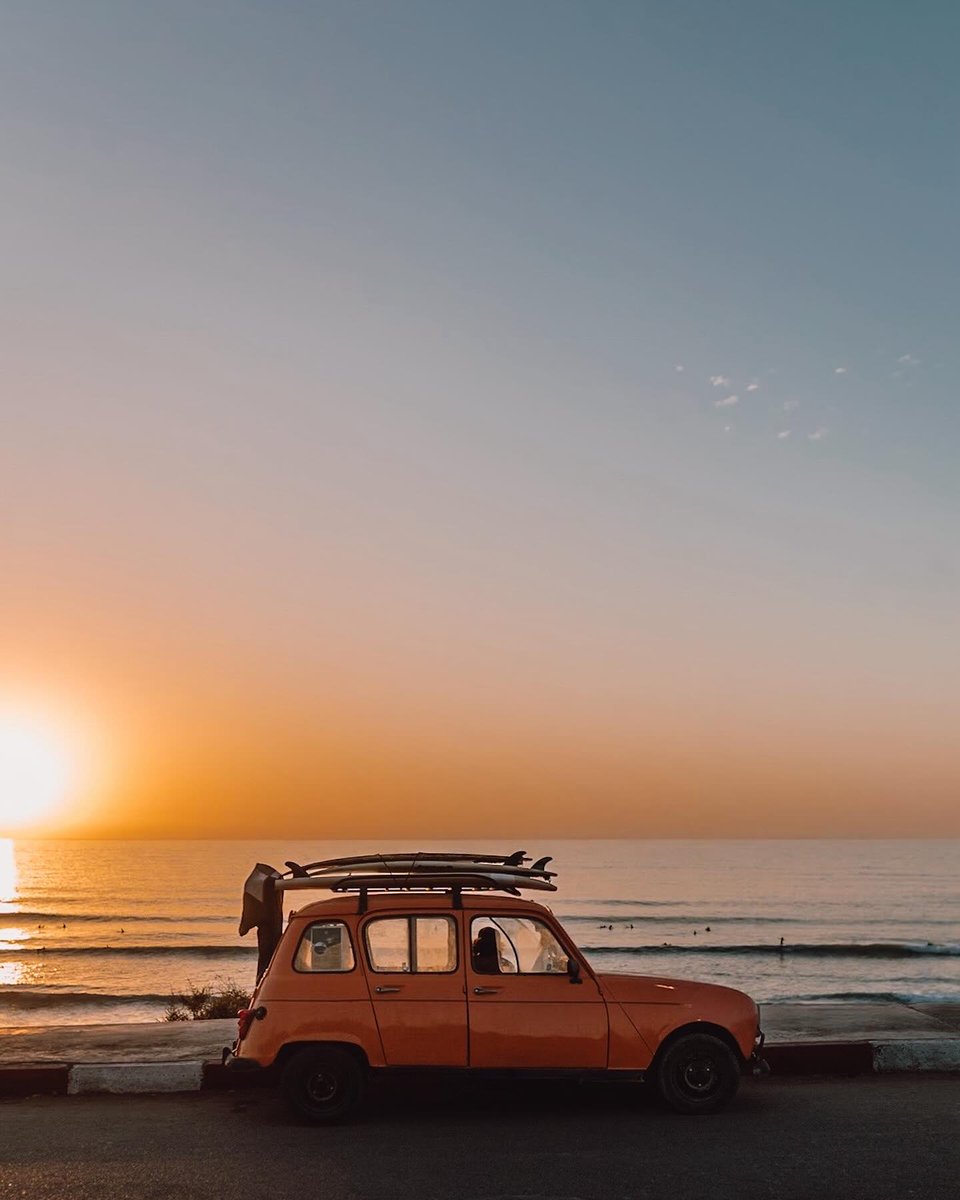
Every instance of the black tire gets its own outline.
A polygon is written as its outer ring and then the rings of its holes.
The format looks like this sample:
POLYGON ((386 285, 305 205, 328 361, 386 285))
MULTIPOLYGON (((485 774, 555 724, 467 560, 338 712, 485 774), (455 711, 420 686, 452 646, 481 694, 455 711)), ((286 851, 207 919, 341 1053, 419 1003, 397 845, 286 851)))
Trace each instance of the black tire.
POLYGON ((740 1065, 734 1053, 724 1041, 707 1034, 691 1034, 679 1038, 664 1051, 658 1063, 656 1081, 660 1096, 667 1105, 679 1113, 690 1115, 715 1112, 728 1103, 738 1091, 740 1076, 740 1065))
POLYGON ((293 1053, 283 1068, 280 1084, 281 1092, 287 1104, 296 1115, 314 1123, 330 1123, 345 1120, 355 1112, 362 1103, 365 1081, 365 1069, 355 1056, 348 1051, 336 1046, 314 1046, 301 1048, 293 1053))

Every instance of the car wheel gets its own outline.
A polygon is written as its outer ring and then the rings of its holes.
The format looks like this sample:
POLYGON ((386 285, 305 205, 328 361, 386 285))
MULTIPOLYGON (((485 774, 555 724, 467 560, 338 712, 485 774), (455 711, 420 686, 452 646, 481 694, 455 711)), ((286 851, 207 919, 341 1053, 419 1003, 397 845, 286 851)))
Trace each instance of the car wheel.
POLYGON ((338 1047, 315 1046, 303 1048, 294 1052, 283 1068, 280 1086, 285 1101, 295 1114, 312 1122, 321 1123, 345 1120, 360 1106, 363 1096, 365 1077, 364 1068, 351 1053, 338 1047))
POLYGON ((660 1096, 675 1111, 685 1114, 710 1113, 721 1108, 735 1095, 739 1085, 740 1069, 736 1056, 721 1039, 707 1034, 692 1034, 680 1038, 665 1050, 658 1065, 657 1082, 660 1096))

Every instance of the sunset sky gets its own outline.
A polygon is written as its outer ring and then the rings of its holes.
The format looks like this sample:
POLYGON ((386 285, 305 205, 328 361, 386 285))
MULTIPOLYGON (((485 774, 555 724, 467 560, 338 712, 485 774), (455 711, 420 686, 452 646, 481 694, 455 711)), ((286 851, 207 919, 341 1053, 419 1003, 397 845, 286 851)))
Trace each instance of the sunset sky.
POLYGON ((24 746, 24 770, 0 767, 0 826, 48 834, 300 837, 641 836, 932 836, 960 834, 960 302, 959 5, 868 0, 419 2, 39 0, 0 8, 0 515, 0 746, 24 746), (14 794, 21 776, 61 790, 44 815, 14 794))

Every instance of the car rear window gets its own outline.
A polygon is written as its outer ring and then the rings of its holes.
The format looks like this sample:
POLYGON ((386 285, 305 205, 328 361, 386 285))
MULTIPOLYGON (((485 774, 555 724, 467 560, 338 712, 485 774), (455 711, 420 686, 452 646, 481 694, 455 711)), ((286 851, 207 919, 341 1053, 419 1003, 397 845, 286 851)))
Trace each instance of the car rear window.
POLYGON ((316 973, 347 972, 353 970, 355 961, 349 930, 343 922, 335 921, 313 922, 305 930, 300 940, 294 960, 294 969, 299 972, 316 973))

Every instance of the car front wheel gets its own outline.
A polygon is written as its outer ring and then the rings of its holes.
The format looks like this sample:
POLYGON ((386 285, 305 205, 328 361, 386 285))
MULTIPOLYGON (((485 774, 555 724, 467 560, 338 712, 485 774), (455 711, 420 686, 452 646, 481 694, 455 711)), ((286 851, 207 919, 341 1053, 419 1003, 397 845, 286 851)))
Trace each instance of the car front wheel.
POLYGON ((685 1114, 711 1113, 720 1109, 735 1095, 739 1085, 740 1069, 736 1056, 722 1040, 709 1034, 691 1034, 680 1038, 666 1049, 658 1065, 657 1084, 662 1099, 675 1111, 685 1114))
POLYGON ((362 1102, 364 1087, 364 1068, 350 1052, 339 1047, 314 1046, 302 1048, 293 1053, 283 1068, 280 1086, 285 1101, 295 1114, 312 1122, 321 1123, 340 1121, 352 1115, 362 1102))

